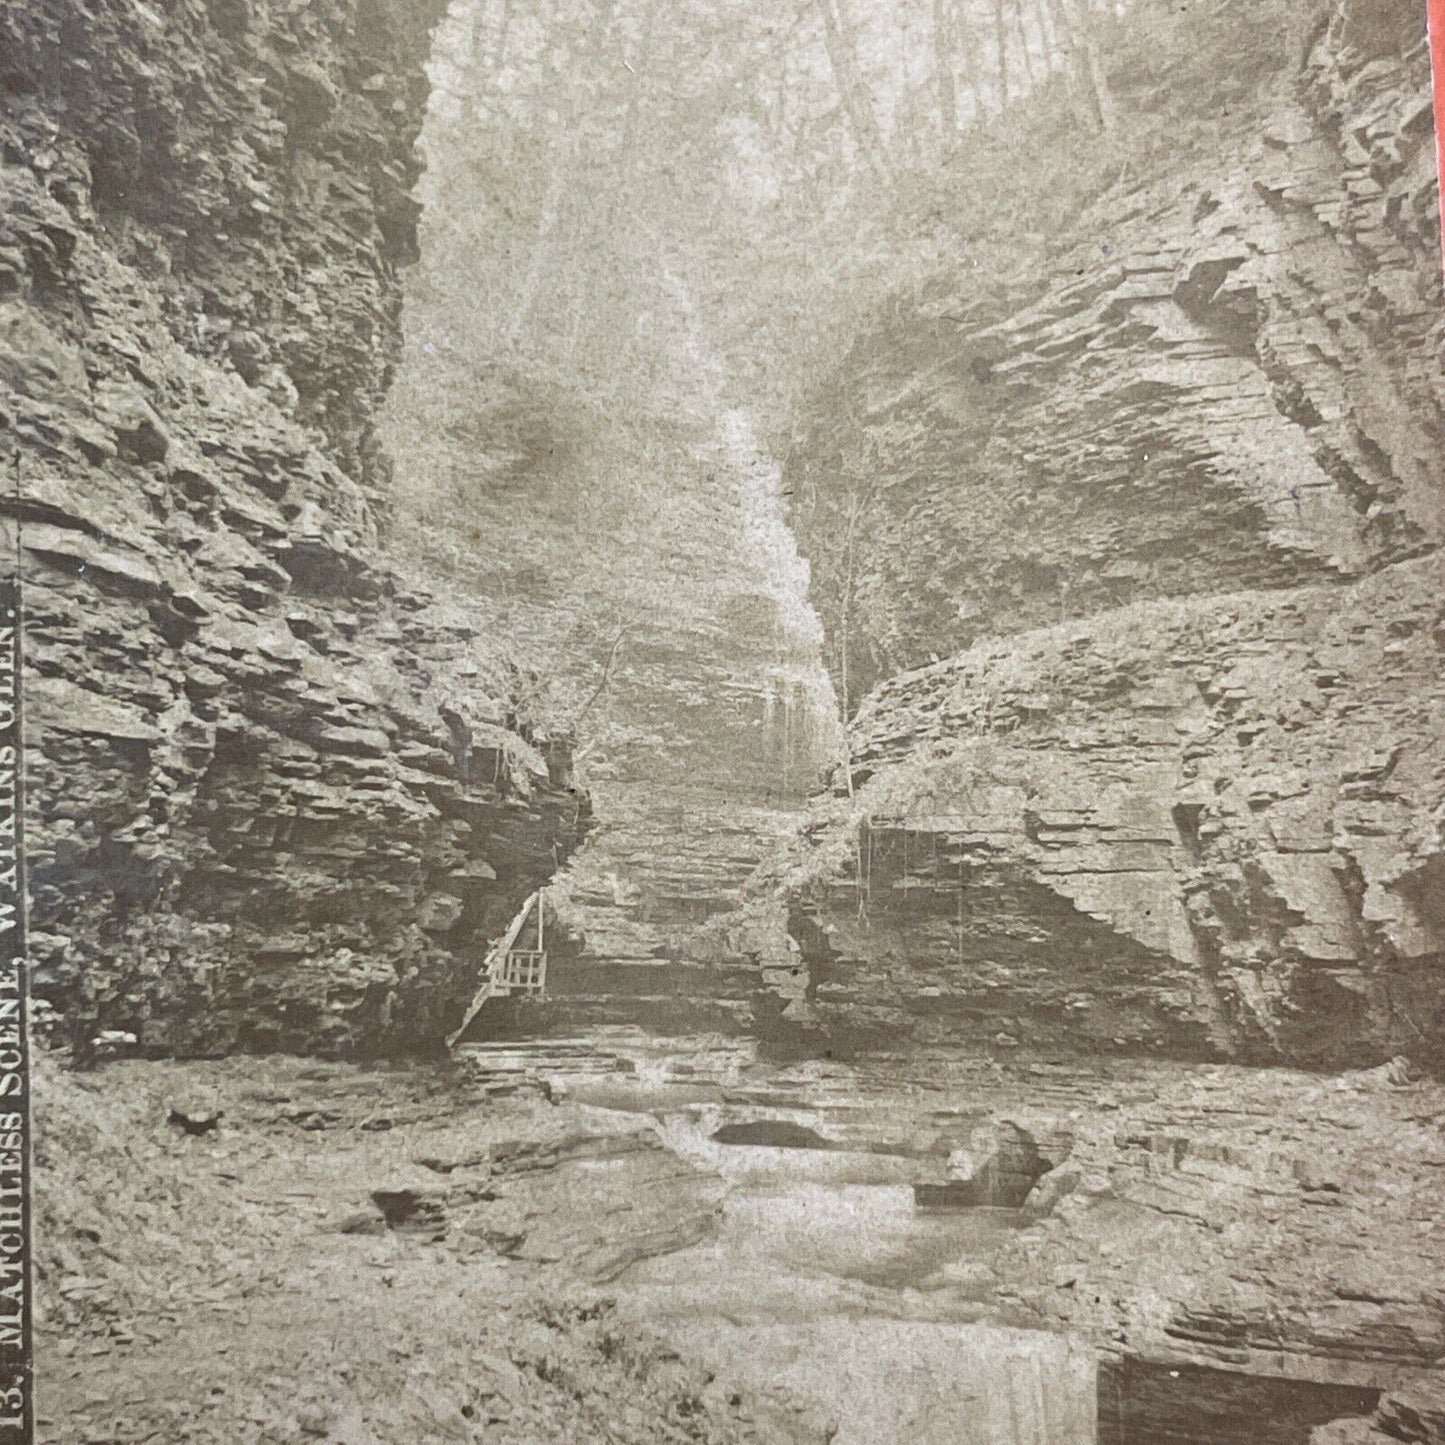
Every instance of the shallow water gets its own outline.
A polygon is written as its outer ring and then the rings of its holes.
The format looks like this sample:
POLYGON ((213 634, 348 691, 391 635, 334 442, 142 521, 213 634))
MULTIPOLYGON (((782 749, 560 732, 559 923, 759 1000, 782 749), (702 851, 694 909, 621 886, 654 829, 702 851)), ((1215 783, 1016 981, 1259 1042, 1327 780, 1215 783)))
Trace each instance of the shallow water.
POLYGON ((832 1428, 835 1445, 1294 1445, 1307 1445, 1312 1425, 1370 1404, 1371 1393, 1204 1371, 1101 1360, 1089 1342, 1057 1334, 1004 1328, 986 1318, 1003 1250, 1027 1223, 1019 1210, 987 1208, 929 1211, 916 1208, 912 1185, 946 1180, 949 1152, 983 1116, 975 1090, 936 1067, 920 1078, 820 1062, 768 1069, 731 1043, 692 1051, 634 1038, 599 1053, 582 1072, 547 1074, 580 1103, 653 1117, 664 1141, 678 1155, 721 1176, 727 1186, 715 1235, 687 1249, 637 1262, 615 1283, 621 1308, 704 1358, 726 1362, 727 1376, 767 1397, 809 1401, 820 1442, 832 1428), (723 1140, 794 1137, 806 1148, 723 1140))
POLYGON ((639 1263, 620 1283, 630 1308, 705 1355, 728 1360, 729 1372, 764 1395, 778 1390, 813 1399, 838 1428, 835 1445, 881 1445, 894 1441, 967 1445, 1091 1445, 1094 1439, 1096 1369, 1092 1351, 1059 1336, 975 1324, 973 1296, 987 1292, 976 1273, 1018 1227, 1018 1211, 983 1209, 928 1214, 915 1210, 911 1182, 877 1182, 908 1162, 864 1152, 715 1145, 706 1135, 706 1123, 693 1124, 690 1152, 678 1136, 687 1126, 673 1118, 666 1129, 681 1151, 703 1156, 731 1182, 716 1237, 683 1252, 639 1263), (943 1320, 896 1318, 921 1311, 953 1316, 943 1320))
POLYGON ((806 1184, 737 1191, 727 1199, 717 1248, 724 1261, 772 1266, 794 1273, 852 1279, 881 1289, 923 1288, 957 1262, 982 1257, 1017 1225, 1013 1211, 984 1209, 925 1216, 915 1212, 911 1189, 902 1185, 806 1184))
POLYGON ((683 1342, 703 1348, 726 1345, 730 1369, 761 1394, 779 1388, 823 1401, 836 1432, 833 1445, 1062 1445, 1094 1445, 1096 1364, 1089 1351, 1061 1337, 982 1326, 947 1326, 908 1321, 825 1317, 782 1324, 742 1326, 723 1333, 700 1323, 674 1332, 683 1342))

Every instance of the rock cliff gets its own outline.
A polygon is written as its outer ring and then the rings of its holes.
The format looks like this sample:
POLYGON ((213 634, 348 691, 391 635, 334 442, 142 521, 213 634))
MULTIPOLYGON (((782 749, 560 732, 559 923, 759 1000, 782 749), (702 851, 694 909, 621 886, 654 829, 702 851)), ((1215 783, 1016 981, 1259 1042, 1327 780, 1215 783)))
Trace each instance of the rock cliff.
POLYGON ((572 786, 567 752, 520 709, 516 673, 462 602, 444 605, 390 565, 377 537, 390 476, 372 424, 399 352, 399 266, 415 257, 414 146, 428 96, 424 66, 439 5, 349 0, 285 7, 258 0, 9 6, 0 22, 0 368, 9 552, 18 515, 25 591, 35 990, 58 1037, 84 1051, 102 1030, 131 1034, 146 1052, 270 1048, 370 1051, 432 1044, 465 1001, 483 944, 526 893, 549 877, 586 824, 587 799, 572 786))
POLYGON ((1322 18, 1267 78, 1237 129, 1183 172, 1114 182, 1059 244, 1043 294, 971 295, 960 280, 896 302, 842 362, 827 391, 855 404, 814 407, 793 454, 798 528, 834 648, 852 675, 852 765, 792 875, 794 931, 811 968, 801 1012, 843 1034, 900 1028, 927 1036, 1335 1064, 1408 1053, 1439 1058, 1442 1039, 1442 740, 1440 567, 1441 293, 1427 62, 1416 17, 1357 2, 1322 18))
POLYGON ((731 404, 696 301, 675 274, 654 285, 628 274, 639 293, 592 295, 571 317, 599 354, 570 343, 558 353, 547 303, 573 305, 574 258, 559 247, 585 243, 585 227, 559 224, 554 255, 544 212, 538 238, 518 230, 508 187, 526 187, 525 144, 552 146, 559 137, 521 117, 504 130, 518 154, 499 174, 481 146, 480 112, 496 125, 497 78, 475 14, 457 6, 440 31, 424 147, 422 261, 407 277, 404 363, 386 409, 387 440, 397 459, 395 537, 470 592, 489 597, 490 614, 534 672, 548 709, 574 726, 597 817, 589 840, 548 893, 554 916, 546 1004, 490 1005, 477 1031, 579 1031, 598 1023, 643 1023, 670 1028, 741 1027, 760 979, 753 957, 708 930, 770 850, 793 829, 837 743, 836 707, 819 655, 820 632, 778 494, 778 467, 754 438, 751 413, 731 404), (645 367, 627 347, 656 330, 645 367), (645 296, 646 316, 629 308, 645 296))

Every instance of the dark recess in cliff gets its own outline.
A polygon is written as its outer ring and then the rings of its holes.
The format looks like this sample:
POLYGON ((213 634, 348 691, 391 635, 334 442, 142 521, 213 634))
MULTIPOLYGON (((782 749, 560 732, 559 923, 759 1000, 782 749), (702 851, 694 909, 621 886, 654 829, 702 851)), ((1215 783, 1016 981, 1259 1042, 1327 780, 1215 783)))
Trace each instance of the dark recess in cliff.
POLYGON ((566 745, 518 712, 519 676, 458 600, 443 604, 390 565, 376 538, 390 475, 373 423, 399 354, 399 268, 416 257, 415 151, 428 92, 424 69, 438 0, 329 0, 298 8, 235 0, 8 6, 0 20, 0 374, 6 383, 0 460, 18 485, 25 562, 35 988, 45 1029, 84 1054, 102 1030, 132 1035, 146 1053, 278 1048, 370 1052, 433 1047, 463 1007, 486 941, 578 840, 589 806, 571 782, 566 745))

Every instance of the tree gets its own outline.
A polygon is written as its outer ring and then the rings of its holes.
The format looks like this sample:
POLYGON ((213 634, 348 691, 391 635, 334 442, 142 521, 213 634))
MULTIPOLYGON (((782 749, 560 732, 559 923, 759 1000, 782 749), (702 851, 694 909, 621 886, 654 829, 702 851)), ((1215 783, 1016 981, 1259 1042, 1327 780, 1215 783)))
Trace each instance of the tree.
POLYGON ((827 52, 842 105, 858 150, 870 168, 881 174, 885 170, 881 141, 875 114, 858 66, 855 25, 848 0, 816 0, 822 19, 827 52))
MULTIPOLYGON (((1095 126, 1102 133, 1111 133, 1117 125, 1117 107, 1104 70, 1100 49, 1098 31, 1099 17, 1087 0, 1049 0, 1050 11, 1057 32, 1061 34, 1073 60, 1076 75, 1084 87, 1095 126)), ((1112 5, 1106 5, 1102 13, 1105 20, 1113 17, 1112 5)))
MULTIPOLYGON (((531 315, 543 274, 550 262, 554 237, 565 190, 575 182, 575 173, 586 143, 582 126, 583 88, 575 83, 568 90, 567 121, 555 143, 548 187, 541 209, 526 275, 518 295, 509 330, 509 342, 515 347, 531 315)), ((580 51, 585 67, 595 66, 603 37, 613 10, 613 0, 605 0, 593 8, 580 51)))
POLYGON ((937 94, 941 140, 945 153, 951 150, 958 140, 958 112, 954 54, 956 35, 956 20, 950 0, 932 0, 932 31, 934 51, 934 71, 937 94))
POLYGON ((1006 17, 1005 0, 994 0, 994 32, 999 80, 1000 108, 1006 107, 1010 94, 1008 54, 1009 50, 1006 17))
POLYGON ((1019 40, 1021 61, 1028 87, 1031 91, 1036 82, 1036 78, 1027 28, 1025 22, 1025 12, 1023 0, 1013 0, 1011 11, 1013 23, 1019 40))

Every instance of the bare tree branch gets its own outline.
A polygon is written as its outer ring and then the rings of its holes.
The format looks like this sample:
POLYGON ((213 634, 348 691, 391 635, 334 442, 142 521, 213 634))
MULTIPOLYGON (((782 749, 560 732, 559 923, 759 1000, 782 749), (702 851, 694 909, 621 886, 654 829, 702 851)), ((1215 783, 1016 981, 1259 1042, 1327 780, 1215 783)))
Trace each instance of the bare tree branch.
POLYGON ((574 730, 602 695, 608 685, 614 664, 621 645, 629 630, 625 625, 618 633, 612 644, 605 663, 602 676, 596 688, 573 719, 572 726, 574 730))

